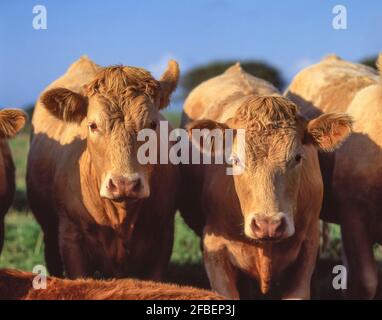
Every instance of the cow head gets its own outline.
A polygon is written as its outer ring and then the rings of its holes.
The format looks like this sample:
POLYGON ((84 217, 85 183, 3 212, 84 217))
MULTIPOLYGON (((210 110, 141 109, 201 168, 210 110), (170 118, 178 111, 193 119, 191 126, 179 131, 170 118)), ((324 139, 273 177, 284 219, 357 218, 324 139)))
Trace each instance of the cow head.
POLYGON ((0 111, 0 138, 4 138, 6 139, 11 138, 18 132, 23 128, 26 122, 27 118, 26 114, 23 111, 15 109, 4 109, 0 111))
POLYGON ((245 129, 244 153, 239 153, 239 140, 236 136, 233 142, 231 158, 233 167, 239 167, 243 169, 241 174, 233 176, 234 185, 244 219, 244 232, 247 237, 257 240, 281 240, 291 236, 295 233, 294 220, 296 212, 301 173, 305 159, 304 147, 309 144, 323 151, 331 151, 341 144, 351 132, 351 126, 352 122, 349 116, 342 114, 325 114, 308 122, 299 115, 296 106, 292 102, 281 96, 251 96, 245 98, 236 112, 235 116, 224 123, 207 120, 196 121, 190 124, 189 129, 227 129, 245 129))
POLYGON ((170 61, 167 69, 159 81, 155 80, 150 73, 141 68, 122 66, 117 66, 102 68, 91 82, 86 85, 81 93, 77 93, 65 88, 55 88, 44 93, 41 98, 42 104, 56 117, 63 121, 70 122, 75 122, 87 127, 87 146, 98 180, 101 197, 113 200, 123 200, 127 198, 133 198, 137 199, 148 197, 150 193, 149 181, 152 170, 152 165, 141 165, 137 159, 137 152, 138 148, 137 135, 140 130, 147 128, 156 129, 158 124, 159 110, 167 106, 171 94, 176 87, 179 76, 179 67, 175 61, 170 61))

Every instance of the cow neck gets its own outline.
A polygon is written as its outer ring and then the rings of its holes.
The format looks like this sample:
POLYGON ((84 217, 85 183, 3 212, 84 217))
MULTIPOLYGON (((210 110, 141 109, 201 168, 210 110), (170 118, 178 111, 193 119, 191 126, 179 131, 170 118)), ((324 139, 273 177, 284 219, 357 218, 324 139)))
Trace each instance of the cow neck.
POLYGON ((95 221, 100 225, 111 227, 117 231, 126 234, 126 227, 129 229, 128 234, 133 232, 139 209, 142 204, 142 200, 124 201, 119 202, 101 198, 99 193, 101 182, 97 175, 89 153, 86 149, 80 160, 80 170, 81 188, 83 195, 84 204, 88 212, 95 221))

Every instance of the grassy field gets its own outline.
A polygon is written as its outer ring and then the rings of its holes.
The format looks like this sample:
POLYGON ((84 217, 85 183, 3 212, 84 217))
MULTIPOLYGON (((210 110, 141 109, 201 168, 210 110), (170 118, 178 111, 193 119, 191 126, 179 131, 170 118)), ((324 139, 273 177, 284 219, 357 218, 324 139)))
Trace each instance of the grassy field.
MULTIPOLYGON (((28 210, 25 189, 26 158, 29 145, 29 129, 26 129, 10 142, 15 163, 17 168, 16 175, 17 190, 13 207, 6 217, 6 231, 4 248, 0 258, 0 268, 6 267, 30 270, 37 264, 44 264, 43 252, 44 248, 42 233, 38 225, 28 210)), ((208 281, 201 262, 200 241, 196 235, 186 226, 181 217, 177 213, 175 228, 175 241, 170 265, 166 277, 167 281, 193 285, 203 287, 208 287, 208 281)), ((339 298, 339 293, 331 289, 332 271, 333 266, 340 263, 341 245, 339 227, 331 225, 330 230, 330 242, 328 248, 321 254, 322 258, 317 266, 316 278, 317 288, 316 296, 327 298, 339 298)), ((165 115, 175 127, 179 122, 179 114, 172 113, 165 115)), ((382 256, 380 249, 376 249, 376 255, 380 260, 382 256)))

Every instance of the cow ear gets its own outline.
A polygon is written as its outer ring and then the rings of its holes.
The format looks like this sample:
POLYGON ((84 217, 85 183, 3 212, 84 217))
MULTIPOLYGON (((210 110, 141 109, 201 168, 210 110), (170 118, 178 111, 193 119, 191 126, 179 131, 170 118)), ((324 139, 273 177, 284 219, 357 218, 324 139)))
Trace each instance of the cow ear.
POLYGON ((27 116, 26 113, 20 110, 14 109, 6 109, 0 111, 0 138, 11 138, 23 128, 27 120, 27 116))
POLYGON ((79 123, 87 116, 88 101, 87 97, 77 93, 65 88, 55 88, 50 90, 49 90, 42 95, 40 99, 41 102, 50 113, 54 116, 63 121, 79 123))
POLYGON ((176 89, 178 83, 180 71, 179 72, 179 67, 178 63, 174 60, 169 60, 167 69, 161 77, 159 81, 160 85, 159 102, 159 109, 163 109, 164 108, 169 104, 170 100, 171 93, 176 89))
POLYGON ((310 142, 316 145, 320 150, 330 152, 337 148, 348 138, 352 131, 352 118, 348 115, 341 113, 327 113, 329 114, 324 114, 310 121, 307 126, 306 142, 310 142))
POLYGON ((225 144, 224 137, 225 139, 224 130, 229 129, 229 128, 226 124, 206 119, 201 120, 193 121, 186 126, 189 136, 193 144, 200 148, 204 152, 214 152, 218 149, 222 150, 225 144))

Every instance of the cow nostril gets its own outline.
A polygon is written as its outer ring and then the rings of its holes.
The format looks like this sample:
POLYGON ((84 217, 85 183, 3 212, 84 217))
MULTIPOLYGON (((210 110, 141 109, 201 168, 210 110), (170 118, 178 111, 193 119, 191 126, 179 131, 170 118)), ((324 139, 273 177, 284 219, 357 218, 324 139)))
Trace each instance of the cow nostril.
POLYGON ((111 178, 108 180, 107 189, 112 190, 110 191, 116 190, 117 187, 115 183, 114 183, 112 178, 111 178))
POLYGON ((138 180, 134 181, 134 185, 132 189, 133 192, 138 192, 140 190, 141 182, 139 178, 138 180))
POLYGON ((254 232, 257 232, 261 231, 261 228, 259 224, 257 223, 255 218, 253 218, 252 223, 252 228, 254 232))
POLYGON ((281 218, 280 221, 277 226, 275 230, 275 234, 279 235, 283 234, 284 231, 286 227, 286 223, 285 218, 281 218))

